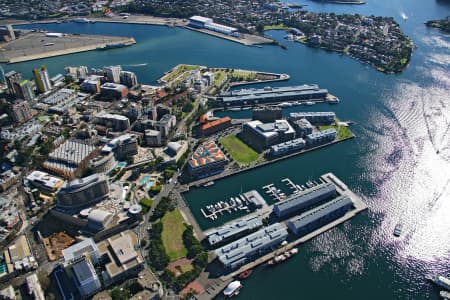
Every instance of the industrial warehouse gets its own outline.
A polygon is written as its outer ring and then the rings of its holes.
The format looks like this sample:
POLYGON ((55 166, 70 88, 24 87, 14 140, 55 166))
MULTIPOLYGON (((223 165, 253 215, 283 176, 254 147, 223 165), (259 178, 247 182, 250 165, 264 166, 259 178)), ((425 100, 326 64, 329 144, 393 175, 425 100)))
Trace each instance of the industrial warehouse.
POLYGON ((216 23, 214 23, 213 19, 200 16, 192 16, 189 20, 189 25, 195 28, 205 29, 224 34, 229 35, 236 37, 240 36, 237 28, 227 26, 216 23))

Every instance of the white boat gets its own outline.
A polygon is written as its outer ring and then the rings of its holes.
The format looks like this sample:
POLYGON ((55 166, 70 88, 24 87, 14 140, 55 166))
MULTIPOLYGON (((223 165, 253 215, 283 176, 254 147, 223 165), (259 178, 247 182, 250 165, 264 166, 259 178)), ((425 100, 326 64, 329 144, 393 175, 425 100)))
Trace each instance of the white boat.
POLYGON ((237 295, 238 295, 239 291, 242 287, 242 285, 239 280, 238 282, 237 280, 232 282, 225 288, 225 289, 223 292, 224 296, 229 298, 230 297, 237 295))
POLYGON ((314 105, 314 102, 309 101, 305 103, 305 105, 310 106, 314 105))
POLYGON ((294 248, 289 251, 291 255, 294 255, 298 253, 298 249, 296 248, 294 248))
POLYGON ((401 235, 402 231, 402 226, 403 228, 402 224, 398 223, 398 225, 397 223, 394 229, 394 233, 393 231, 394 236, 399 237, 401 235))
POLYGON ((292 105, 292 104, 288 102, 284 102, 277 105, 280 107, 291 107, 292 105))
POLYGON ((85 18, 77 18, 73 20, 73 22, 80 23, 90 23, 91 21, 89 19, 85 18))
POLYGON ((450 299, 450 292, 442 291, 440 291, 440 296, 444 299, 450 299))

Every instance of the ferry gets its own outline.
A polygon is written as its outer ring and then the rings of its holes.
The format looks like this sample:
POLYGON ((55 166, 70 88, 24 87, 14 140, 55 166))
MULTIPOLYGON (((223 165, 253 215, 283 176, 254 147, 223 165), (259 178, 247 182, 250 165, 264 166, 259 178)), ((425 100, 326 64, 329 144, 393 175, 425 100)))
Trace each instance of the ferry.
POLYGON ((226 297, 230 298, 234 296, 239 294, 239 291, 242 287, 242 283, 241 285, 240 281, 236 280, 236 281, 231 282, 225 289, 222 294, 226 297))
POLYGON ((107 44, 103 46, 97 47, 96 50, 108 50, 112 49, 121 48, 125 47, 130 46, 133 44, 131 43, 120 43, 116 44, 107 44))
POLYGON ((210 181, 206 183, 202 186, 204 187, 208 187, 213 185, 216 183, 214 181, 210 181))
POLYGON ((394 233, 393 231, 394 236, 399 237, 401 235, 402 231, 402 226, 403 228, 402 224, 398 223, 398 225, 397 223, 394 229, 394 233))
POLYGON ((73 22, 80 23, 90 23, 91 21, 89 19, 85 18, 77 18, 73 20, 73 22))
POLYGON ((429 276, 426 278, 431 281, 435 284, 445 289, 450 291, 450 279, 443 276, 434 277, 430 276, 429 276))

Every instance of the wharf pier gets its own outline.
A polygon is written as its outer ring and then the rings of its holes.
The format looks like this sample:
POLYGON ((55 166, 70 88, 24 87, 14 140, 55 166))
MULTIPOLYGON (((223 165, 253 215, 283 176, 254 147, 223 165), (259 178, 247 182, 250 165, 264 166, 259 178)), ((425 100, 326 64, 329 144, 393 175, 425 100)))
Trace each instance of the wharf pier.
MULTIPOLYGON (((359 196, 353 192, 341 181, 333 173, 326 173, 319 178, 324 182, 329 182, 334 184, 338 193, 340 196, 345 195, 349 197, 353 203, 353 209, 349 211, 341 217, 329 223, 322 226, 316 230, 291 242, 286 245, 281 247, 278 249, 259 258, 254 261, 247 264, 229 274, 222 276, 221 279, 227 281, 235 277, 244 271, 265 263, 276 256, 297 246, 327 231, 352 218, 367 208, 367 206, 359 196)), ((287 224, 287 221, 282 222, 287 224)))
POLYGON ((126 37, 94 35, 68 34, 61 34, 61 36, 48 36, 46 32, 29 32, 15 40, 5 43, 0 46, 0 63, 15 63, 40 59, 94 50, 105 46, 128 45, 136 44, 135 38, 126 37))
POLYGON ((247 46, 252 46, 264 44, 273 44, 274 42, 273 40, 266 37, 256 35, 241 33, 241 37, 236 37, 229 35, 213 31, 207 29, 195 28, 187 25, 182 28, 184 28, 190 30, 195 31, 213 36, 234 42, 247 46))

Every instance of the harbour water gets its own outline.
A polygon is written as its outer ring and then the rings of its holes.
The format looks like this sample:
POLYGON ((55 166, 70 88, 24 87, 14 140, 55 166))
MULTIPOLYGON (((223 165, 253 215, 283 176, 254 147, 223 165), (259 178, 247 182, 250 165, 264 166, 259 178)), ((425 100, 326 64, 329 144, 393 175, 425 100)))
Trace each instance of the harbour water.
MULTIPOLYGON (((126 69, 136 72, 141 82, 152 83, 167 70, 180 63, 249 69, 290 74, 292 79, 281 84, 317 83, 341 99, 341 103, 337 105, 318 104, 310 107, 290 108, 285 111, 304 110, 335 110, 340 119, 356 121, 351 127, 358 138, 219 181, 210 187, 195 189, 186 194, 186 200, 195 213, 207 204, 227 199, 244 191, 256 189, 273 182, 283 186, 280 180, 287 177, 300 184, 328 172, 333 172, 354 191, 361 195, 370 208, 351 220, 299 247, 299 253, 287 262, 270 269, 259 268, 247 279, 237 299, 438 299, 438 290, 425 280, 425 274, 450 274, 450 219, 448 215, 450 208, 450 98, 450 37, 434 29, 427 29, 422 23, 430 19, 443 18, 450 14, 450 2, 443 0, 373 0, 364 5, 350 6, 306 1, 308 10, 342 13, 354 13, 393 16, 418 47, 414 51, 410 66, 400 75, 386 75, 348 57, 286 41, 282 37, 286 34, 273 31, 267 33, 288 46, 288 51, 274 46, 247 47, 188 30, 157 26, 118 24, 54 24, 25 26, 29 28, 41 27, 58 32, 113 34, 135 37, 137 44, 131 47, 107 51, 83 53, 5 66, 5 70, 16 69, 31 78, 31 68, 46 64, 52 75, 61 73, 65 65, 85 65, 92 67, 115 64, 130 65, 126 69), (397 222, 403 224, 403 235, 396 239, 392 233, 397 222)), ((199 217, 199 224, 205 228, 217 224, 199 217)), ((234 116, 250 114, 246 112, 223 113, 234 116)))

